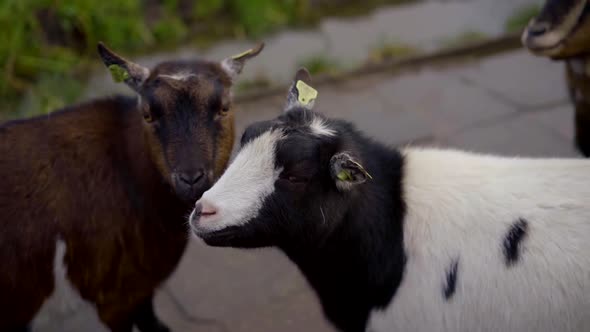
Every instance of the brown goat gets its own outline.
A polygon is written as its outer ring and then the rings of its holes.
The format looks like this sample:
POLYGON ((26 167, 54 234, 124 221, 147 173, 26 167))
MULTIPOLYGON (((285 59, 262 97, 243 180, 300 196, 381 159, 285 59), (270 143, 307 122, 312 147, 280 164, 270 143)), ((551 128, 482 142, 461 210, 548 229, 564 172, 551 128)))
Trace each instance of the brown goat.
POLYGON ((522 37, 523 43, 532 53, 560 60, 565 60, 567 81, 571 99, 575 106, 575 137, 577 146, 585 156, 590 157, 590 5, 587 0, 547 0, 539 15, 533 19, 525 30, 522 37))
POLYGON ((0 275, 0 331, 26 331, 42 306, 56 293, 58 283, 66 282, 84 301, 96 309, 99 318, 110 331, 131 331, 134 325, 143 331, 169 331, 155 316, 152 303, 155 289, 171 274, 182 256, 188 240, 186 218, 193 204, 223 171, 229 159, 234 139, 234 125, 230 88, 247 60, 257 55, 263 46, 224 60, 220 63, 200 60, 164 62, 150 70, 122 58, 100 44, 98 48, 102 60, 115 75, 137 92, 139 98, 119 96, 95 100, 32 119, 13 121, 0 126, 0 179, 0 261, 4 265, 0 275), (57 280, 56 271, 65 270, 66 280, 57 280))

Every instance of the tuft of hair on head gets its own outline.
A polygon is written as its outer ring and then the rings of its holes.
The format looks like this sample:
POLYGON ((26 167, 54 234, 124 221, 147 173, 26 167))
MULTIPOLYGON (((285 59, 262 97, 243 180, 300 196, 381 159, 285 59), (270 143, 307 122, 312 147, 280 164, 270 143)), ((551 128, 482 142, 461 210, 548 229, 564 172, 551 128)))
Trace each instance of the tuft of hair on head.
POLYGON ((221 66, 225 72, 229 75, 233 82, 236 78, 241 73, 244 66, 247 61, 257 56, 264 48, 265 44, 261 42, 259 43, 253 48, 236 55, 227 58, 221 61, 221 66))

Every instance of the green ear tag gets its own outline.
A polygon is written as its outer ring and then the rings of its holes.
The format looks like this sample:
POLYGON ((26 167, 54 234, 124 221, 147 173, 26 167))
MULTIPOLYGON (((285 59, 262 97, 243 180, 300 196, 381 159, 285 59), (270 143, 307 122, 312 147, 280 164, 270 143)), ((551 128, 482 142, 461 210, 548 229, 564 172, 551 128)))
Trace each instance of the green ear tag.
POLYGON ((341 171, 341 172, 337 174, 338 179, 342 180, 343 181, 351 181, 352 179, 349 173, 344 170, 341 171))
POLYGON ((298 92, 298 101, 303 105, 307 105, 317 98, 318 93, 315 89, 308 85, 304 82, 300 80, 298 80, 296 84, 296 88, 298 92))
POLYGON ((128 71, 126 70, 122 67, 118 65, 114 64, 110 65, 108 68, 111 74, 114 81, 118 83, 122 82, 129 78, 130 77, 128 71))
POLYGON ((243 52, 239 54, 232 56, 231 58, 235 60, 243 57, 248 55, 254 51, 251 49, 248 50, 243 52))

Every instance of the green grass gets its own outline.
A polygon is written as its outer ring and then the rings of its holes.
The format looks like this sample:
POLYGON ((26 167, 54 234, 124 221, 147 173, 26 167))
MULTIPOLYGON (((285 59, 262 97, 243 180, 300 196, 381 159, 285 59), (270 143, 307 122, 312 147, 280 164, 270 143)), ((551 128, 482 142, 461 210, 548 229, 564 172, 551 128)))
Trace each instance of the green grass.
POLYGON ((320 54, 316 54, 318 55, 313 55, 302 60, 298 63, 298 67, 305 67, 309 71, 311 75, 324 74, 336 74, 342 70, 342 66, 335 60, 326 55, 320 54))
POLYGON ((372 48, 369 53, 368 62, 371 63, 378 63, 384 61, 400 58, 406 57, 420 53, 420 49, 412 45, 404 43, 398 42, 384 42, 377 47, 372 48))
POLYGON ((251 80, 240 80, 236 86, 236 90, 239 92, 249 91, 259 89, 268 88, 272 86, 273 86, 273 82, 267 77, 263 75, 258 75, 258 76, 251 80))
POLYGON ((511 33, 522 31, 526 26, 532 18, 539 14, 541 8, 536 4, 521 7, 512 15, 506 20, 504 27, 506 32, 511 33))
POLYGON ((472 30, 468 30, 461 33, 456 36, 446 39, 442 41, 443 46, 449 48, 458 47, 477 42, 482 41, 488 38, 488 35, 479 31, 472 30))
MULTIPOLYGON (((149 6, 142 0, 1 0, 0 5, 0 26, 9 28, 0 29, 0 97, 2 101, 0 112, 13 113, 25 95, 34 102, 29 103, 32 109, 25 113, 40 114, 77 100, 93 65, 99 64, 96 48, 97 41, 103 41, 113 50, 132 59, 136 55, 184 44, 207 46, 223 38, 259 38, 263 35, 283 26, 299 26, 314 22, 326 15, 357 14, 381 4, 406 2, 414 0, 389 0, 343 1, 341 5, 334 6, 334 0, 197 0, 193 1, 171 0, 152 1, 149 6)), ((329 59, 317 57, 308 61, 308 65, 316 72, 334 71, 338 67, 329 59)))

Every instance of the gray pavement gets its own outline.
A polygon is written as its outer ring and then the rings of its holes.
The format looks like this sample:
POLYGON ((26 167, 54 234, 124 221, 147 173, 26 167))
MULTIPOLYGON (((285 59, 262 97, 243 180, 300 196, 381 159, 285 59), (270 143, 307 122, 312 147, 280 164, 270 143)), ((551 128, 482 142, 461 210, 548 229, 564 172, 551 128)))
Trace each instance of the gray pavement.
MULTIPOLYGON (((429 69, 397 75, 375 75, 320 88, 316 109, 329 116, 348 119, 374 138, 392 145, 404 145, 409 144, 461 148, 481 152, 523 156, 566 157, 578 157, 572 143, 573 127, 573 111, 567 99, 562 65, 531 56, 524 51, 516 51, 484 60, 459 63, 445 68, 429 69)), ((271 249, 245 250, 211 248, 194 239, 177 271, 157 296, 157 310, 163 319, 177 331, 332 331, 330 325, 324 321, 318 302, 300 273, 280 252, 271 249)), ((273 97, 239 105, 237 112, 237 130, 240 135, 246 125, 254 121, 271 118, 278 114, 284 101, 282 97, 273 97)))

